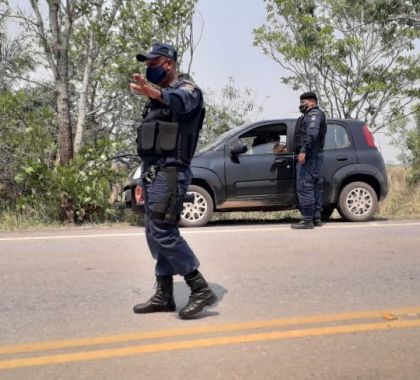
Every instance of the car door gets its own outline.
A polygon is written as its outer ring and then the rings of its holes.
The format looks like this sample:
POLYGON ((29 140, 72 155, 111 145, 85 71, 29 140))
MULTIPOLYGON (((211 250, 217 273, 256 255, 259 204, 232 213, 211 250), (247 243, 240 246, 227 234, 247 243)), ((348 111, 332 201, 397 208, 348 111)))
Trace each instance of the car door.
POLYGON ((266 124, 255 127, 235 137, 226 144, 225 151, 225 168, 226 194, 227 200, 239 200, 252 202, 259 201, 258 205, 283 205, 294 204, 295 200, 294 171, 294 162, 293 153, 287 151, 287 124, 279 122, 275 124, 266 124), (243 153, 232 156, 230 147, 239 143, 245 145, 248 149, 243 153), (275 135, 279 136, 277 141, 270 141, 269 137, 275 135))
POLYGON ((335 191, 336 184, 330 182, 331 180, 340 169, 348 165, 351 165, 357 163, 357 157, 350 131, 348 131, 345 123, 335 120, 327 121, 327 131, 324 146, 324 162, 321 170, 321 174, 326 180, 323 197, 325 200, 329 198, 330 193, 335 191))

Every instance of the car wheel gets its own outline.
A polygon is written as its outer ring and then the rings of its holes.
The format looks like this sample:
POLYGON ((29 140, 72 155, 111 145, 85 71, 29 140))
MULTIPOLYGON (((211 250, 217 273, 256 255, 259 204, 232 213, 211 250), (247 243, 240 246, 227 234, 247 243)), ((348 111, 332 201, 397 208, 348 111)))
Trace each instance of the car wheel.
POLYGON ((324 221, 330 220, 329 219, 333 213, 335 209, 336 208, 332 205, 324 205, 323 207, 322 205, 321 218, 324 221))
POLYGON ((372 218, 378 207, 378 202, 376 193, 371 186, 364 182, 352 182, 344 187, 340 193, 338 205, 338 210, 341 216, 348 221, 357 222, 366 221, 372 218))
POLYGON ((203 188, 195 185, 191 185, 188 190, 187 195, 193 195, 195 201, 188 203, 184 203, 183 209, 181 215, 180 225, 184 227, 200 227, 206 225, 211 217, 213 212, 213 202, 212 198, 208 192, 203 188))

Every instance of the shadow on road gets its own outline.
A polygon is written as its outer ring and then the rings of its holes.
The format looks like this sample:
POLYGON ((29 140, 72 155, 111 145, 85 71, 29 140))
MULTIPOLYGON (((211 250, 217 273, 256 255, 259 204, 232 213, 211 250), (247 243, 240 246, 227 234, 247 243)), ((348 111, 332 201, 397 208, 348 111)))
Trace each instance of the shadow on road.
MULTIPOLYGON (((187 286, 185 282, 174 282, 174 294, 175 302, 177 306, 177 311, 184 307, 188 302, 190 291, 189 287, 187 286)), ((218 299, 216 303, 210 307, 212 309, 218 305, 223 299, 228 290, 219 284, 208 282, 211 289, 215 292, 218 299)), ((208 308, 192 319, 197 319, 205 317, 216 316, 220 314, 216 311, 210 310, 208 308)))

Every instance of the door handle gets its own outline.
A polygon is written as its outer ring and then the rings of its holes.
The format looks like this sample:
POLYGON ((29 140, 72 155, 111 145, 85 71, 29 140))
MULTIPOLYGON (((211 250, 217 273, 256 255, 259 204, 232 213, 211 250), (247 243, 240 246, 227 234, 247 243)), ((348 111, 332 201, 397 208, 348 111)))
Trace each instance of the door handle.
POLYGON ((348 160, 348 157, 346 156, 336 156, 337 161, 344 161, 348 160))
POLYGON ((274 161, 274 164, 278 165, 285 164, 287 163, 287 159, 283 158, 279 159, 275 159, 274 161))

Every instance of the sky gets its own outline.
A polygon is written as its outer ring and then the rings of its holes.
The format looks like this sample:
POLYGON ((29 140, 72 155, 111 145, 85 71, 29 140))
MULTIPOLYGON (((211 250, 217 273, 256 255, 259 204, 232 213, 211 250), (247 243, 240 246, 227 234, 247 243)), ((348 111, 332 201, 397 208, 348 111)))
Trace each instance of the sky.
MULTIPOLYGON (((204 28, 202 37, 195 53, 192 68, 194 79, 204 89, 208 88, 215 90, 223 88, 230 76, 234 78, 236 87, 241 88, 250 87, 256 92, 256 103, 264 105, 264 112, 258 116, 262 119, 268 119, 297 116, 300 92, 296 92, 281 82, 281 77, 286 74, 278 64, 263 54, 261 48, 253 46, 253 29, 265 23, 265 4, 263 0, 198 0, 198 10, 201 15, 196 18, 196 25, 200 24, 200 17, 204 18, 204 28)), ((375 140, 377 145, 387 163, 397 163, 399 150, 390 144, 389 139, 382 133, 376 133, 375 140)), ((201 29, 197 27, 197 33, 201 29)))

